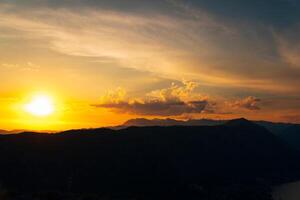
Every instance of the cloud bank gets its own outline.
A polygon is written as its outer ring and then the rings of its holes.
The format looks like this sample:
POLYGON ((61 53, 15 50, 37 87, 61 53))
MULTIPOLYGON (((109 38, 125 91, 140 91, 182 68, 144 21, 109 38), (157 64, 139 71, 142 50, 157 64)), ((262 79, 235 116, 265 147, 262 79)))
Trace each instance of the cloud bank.
POLYGON ((102 108, 106 108, 114 112, 121 113, 127 113, 140 115, 159 116, 176 116, 188 113, 201 113, 206 107, 209 104, 207 100, 198 98, 200 97, 192 95, 194 90, 198 85, 197 83, 189 81, 184 81, 181 86, 177 85, 174 82, 169 88, 165 88, 160 90, 153 91, 146 95, 145 97, 137 99, 126 99, 126 90, 119 88, 117 90, 108 92, 107 94, 101 97, 101 102, 97 104, 93 104, 92 106, 102 108))
POLYGON ((201 113, 205 108, 208 103, 207 101, 193 101, 191 102, 175 101, 176 102, 168 101, 152 100, 149 100, 145 101, 141 101, 143 102, 135 101, 129 102, 107 103, 93 105, 97 107, 107 108, 115 112, 120 113, 127 113, 140 115, 153 116, 176 116, 188 113, 201 113))

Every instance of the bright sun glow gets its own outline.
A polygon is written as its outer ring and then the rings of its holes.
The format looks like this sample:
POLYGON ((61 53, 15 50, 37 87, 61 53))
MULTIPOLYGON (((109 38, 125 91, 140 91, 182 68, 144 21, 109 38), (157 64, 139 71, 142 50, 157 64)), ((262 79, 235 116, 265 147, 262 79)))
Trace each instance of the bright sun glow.
POLYGON ((51 115, 54 111, 54 106, 52 100, 49 96, 43 95, 37 95, 39 96, 34 96, 30 102, 25 105, 25 111, 33 115, 38 116, 46 116, 51 115))

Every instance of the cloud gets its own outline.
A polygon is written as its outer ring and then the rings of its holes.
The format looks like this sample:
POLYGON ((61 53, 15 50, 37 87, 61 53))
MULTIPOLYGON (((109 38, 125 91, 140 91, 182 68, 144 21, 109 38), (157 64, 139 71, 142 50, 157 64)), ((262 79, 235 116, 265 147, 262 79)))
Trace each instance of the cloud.
MULTIPOLYGON (((45 6, 38 9, 20 9, 17 5, 10 4, 8 9, 0 8, 0 27, 17 31, 25 38, 43 41, 42 45, 55 51, 69 55, 99 58, 107 57, 117 60, 125 66, 152 72, 161 76, 179 80, 184 77, 189 79, 193 78, 204 81, 210 84, 234 86, 240 85, 249 87, 250 79, 253 85, 253 77, 249 78, 248 71, 254 67, 244 63, 251 63, 258 65, 258 58, 265 52, 258 52, 264 42, 254 37, 249 44, 249 36, 254 33, 246 33, 244 38, 242 31, 238 30, 239 25, 227 23, 207 12, 201 9, 180 3, 176 3, 176 9, 180 14, 158 11, 152 15, 133 12, 125 10, 84 7, 79 11, 71 7, 59 7, 55 9, 50 6, 45 6), (64 22, 59 21, 63 18, 64 22)), ((266 81, 260 81, 266 77, 259 77, 255 84, 256 88, 266 86, 266 81)), ((268 74, 257 71, 255 74, 268 74)))
POLYGON ((181 115, 187 113, 201 113, 205 108, 208 102, 204 100, 202 101, 182 102, 184 101, 171 101, 151 100, 148 100, 144 101, 121 102, 113 103, 106 103, 93 105, 96 107, 99 107, 111 109, 113 111, 119 113, 127 113, 140 115, 159 116, 176 116, 181 115))
POLYGON ((164 88, 160 90, 153 91, 148 94, 144 97, 139 99, 126 99, 126 90, 119 88, 114 91, 110 91, 105 95, 100 98, 100 103, 91 106, 102 108, 106 108, 118 113, 127 113, 140 115, 163 116, 176 116, 188 113, 200 113, 205 110, 206 106, 209 104, 207 100, 203 98, 196 99, 196 96, 192 93, 198 85, 196 82, 188 81, 183 81, 181 86, 174 83, 168 88, 164 88))
POLYGON ((295 26, 291 29, 278 33, 274 33, 274 36, 276 40, 277 44, 277 48, 280 55, 284 62, 290 65, 291 67, 300 68, 300 60, 299 56, 300 52, 300 44, 299 40, 300 26, 298 25, 296 26, 295 26))
POLYGON ((199 98, 199 96, 195 96, 194 92, 193 94, 194 89, 198 87, 200 85, 196 82, 183 80, 182 83, 182 85, 177 85, 179 84, 172 83, 171 87, 165 88, 158 90, 151 91, 151 92, 147 94, 148 97, 157 98, 159 98, 163 100, 164 101, 179 101, 182 99, 188 100, 197 99, 199 98))
POLYGON ((40 68, 40 66, 35 64, 31 62, 27 62, 27 63, 21 65, 17 64, 3 63, 1 66, 8 70, 16 70, 25 71, 38 72, 40 68))
POLYGON ((231 106, 235 108, 241 108, 249 110, 260 110, 260 108, 258 104, 261 102, 261 99, 254 97, 250 96, 248 97, 247 97, 243 99, 237 100, 232 103, 231 106))
POLYGON ((105 95, 101 96, 100 101, 103 102, 108 102, 114 104, 116 103, 117 104, 120 102, 124 101, 127 93, 126 90, 120 87, 115 90, 109 91, 105 95))

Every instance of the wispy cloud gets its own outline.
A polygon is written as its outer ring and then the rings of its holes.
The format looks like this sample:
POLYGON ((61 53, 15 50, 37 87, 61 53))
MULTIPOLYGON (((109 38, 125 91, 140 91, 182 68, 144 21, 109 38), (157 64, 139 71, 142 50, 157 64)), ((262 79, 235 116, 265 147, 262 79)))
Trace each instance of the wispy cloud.
POLYGON ((26 62, 28 63, 22 64, 23 65, 17 64, 5 63, 1 64, 2 67, 8 70, 13 70, 28 71, 35 72, 39 71, 40 68, 41 67, 31 62, 26 62))
POLYGON ((272 51, 263 39, 257 36, 257 31, 269 32, 267 28, 251 26, 254 30, 245 31, 242 25, 225 21, 204 10, 176 2, 175 7, 180 12, 187 16, 183 17, 181 13, 169 15, 159 11, 151 15, 118 10, 84 7, 80 10, 69 7, 60 7, 55 9, 50 7, 40 7, 36 9, 19 9, 15 4, 8 4, 0 9, 0 27, 17 31, 29 39, 38 39, 42 41, 40 45, 68 55, 107 58, 118 60, 127 67, 145 70, 175 79, 190 78, 201 80, 209 84, 233 87, 237 86, 244 87, 253 87, 270 91, 286 90, 288 88, 294 91, 297 80, 293 78, 293 84, 290 84, 290 75, 300 73, 296 71, 290 72, 274 58, 269 55, 272 51), (281 76, 280 80, 272 78, 281 76), (273 71, 270 77, 269 70, 273 71))
POLYGON ((291 29, 283 31, 279 33, 274 33, 275 38, 277 43, 277 47, 279 54, 283 60, 288 66, 300 69, 300 56, 299 58, 300 52, 300 44, 299 40, 300 26, 296 24, 296 26, 291 28, 291 29))

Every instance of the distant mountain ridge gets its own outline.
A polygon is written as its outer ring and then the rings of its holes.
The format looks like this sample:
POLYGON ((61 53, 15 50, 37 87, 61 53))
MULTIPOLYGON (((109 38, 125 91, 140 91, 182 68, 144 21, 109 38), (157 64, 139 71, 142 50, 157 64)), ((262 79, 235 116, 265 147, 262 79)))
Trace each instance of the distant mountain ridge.
MULTIPOLYGON (((135 119, 131 119, 127 121, 120 126, 117 127, 122 128, 133 126, 210 126, 221 125, 233 120, 224 120, 202 119, 195 119, 181 120, 177 120, 169 118, 165 119, 160 119, 156 118, 152 119, 141 118, 137 118, 135 119)), ((299 124, 286 123, 279 122, 259 121, 251 121, 266 128, 270 131, 275 134, 280 134, 290 127, 296 126, 298 125, 300 126, 299 124)), ((248 119, 240 118, 246 120, 248 119)))
POLYGON ((0 135, 13 134, 17 134, 25 132, 29 132, 42 133, 57 133, 60 131, 46 130, 34 130, 36 131, 24 129, 8 130, 0 129, 0 135))
POLYGON ((14 134, 23 132, 26 130, 6 130, 0 129, 0 134, 14 134))
POLYGON ((131 119, 127 121, 124 124, 120 125, 124 127, 133 126, 178 126, 176 125, 183 126, 201 126, 205 125, 205 126, 209 125, 211 126, 224 124, 227 121, 225 120, 221 120, 201 119, 190 119, 185 121, 183 120, 177 120, 169 118, 165 119, 157 119, 159 118, 151 119, 141 118, 137 118, 135 119, 131 119))

